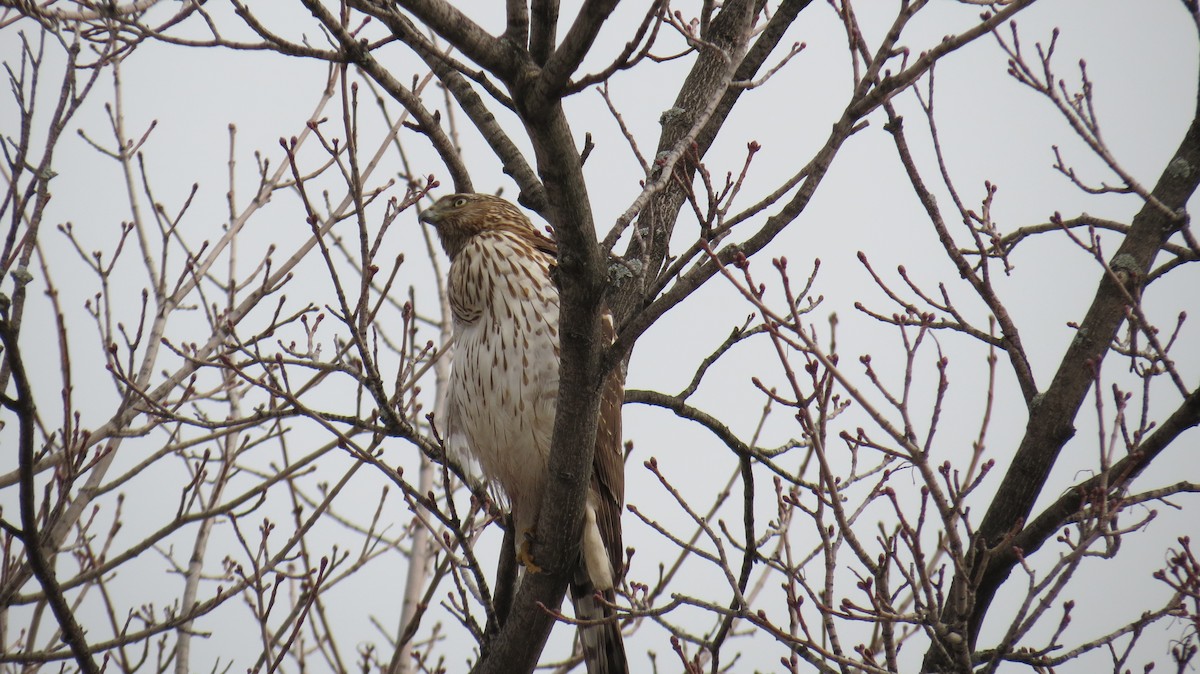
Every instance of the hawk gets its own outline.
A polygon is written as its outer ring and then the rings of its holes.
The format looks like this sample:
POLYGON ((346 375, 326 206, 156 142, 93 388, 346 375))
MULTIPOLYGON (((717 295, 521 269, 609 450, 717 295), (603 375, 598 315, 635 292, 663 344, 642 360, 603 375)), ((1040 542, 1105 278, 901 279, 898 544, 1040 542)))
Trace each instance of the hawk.
MULTIPOLYGON (((419 215, 421 220, 434 226, 450 262, 448 289, 456 343, 448 395, 446 431, 449 443, 464 442, 493 486, 499 486, 510 505, 520 559, 529 573, 539 571, 528 553, 546 481, 559 382, 559 293, 550 275, 557 251, 554 241, 541 234, 516 206, 498 197, 480 194, 450 194, 419 215)), ((579 628, 588 674, 623 674, 628 670, 620 628, 611 609, 594 600, 599 591, 610 604, 623 571, 621 520, 624 486, 621 428, 622 378, 616 371, 604 382, 578 564, 570 588, 577 619, 606 621, 579 628)), ((602 322, 607 340, 615 339, 612 315, 606 309, 602 322)))

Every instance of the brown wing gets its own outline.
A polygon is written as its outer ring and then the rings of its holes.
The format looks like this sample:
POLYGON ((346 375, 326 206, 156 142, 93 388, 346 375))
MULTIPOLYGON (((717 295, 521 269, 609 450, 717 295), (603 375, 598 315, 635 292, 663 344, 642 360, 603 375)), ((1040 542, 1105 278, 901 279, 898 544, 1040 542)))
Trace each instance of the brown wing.
MULTIPOLYGON (((589 500, 594 504, 596 524, 611 567, 613 586, 619 584, 624 572, 621 521, 624 497, 624 462, 621 428, 621 415, 624 391, 622 371, 615 370, 606 378, 601 396, 589 500)), ((602 622, 589 626, 581 626, 579 630, 580 643, 588 674, 628 674, 629 670, 619 621, 615 617, 613 609, 598 602, 594 596, 599 589, 607 603, 616 603, 615 587, 602 589, 595 586, 585 563, 582 559, 571 586, 571 593, 577 619, 602 622)), ((615 338, 612 314, 606 308, 602 316, 602 335, 610 344, 615 338)))
MULTIPOLYGON (((613 370, 606 379, 601 399, 594 452, 591 488, 595 496, 597 523, 612 566, 614 585, 618 585, 624 573, 624 551, 622 541, 621 518, 624 500, 624 458, 621 421, 624 392, 623 376, 619 370, 613 370)), ((606 308, 602 316, 602 337, 609 345, 616 339, 612 313, 606 308)))

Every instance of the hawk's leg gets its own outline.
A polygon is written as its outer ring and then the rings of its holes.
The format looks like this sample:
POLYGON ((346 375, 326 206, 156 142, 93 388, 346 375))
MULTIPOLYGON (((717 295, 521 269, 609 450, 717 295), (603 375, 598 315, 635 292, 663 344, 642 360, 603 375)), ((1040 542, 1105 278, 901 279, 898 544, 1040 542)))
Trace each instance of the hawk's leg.
POLYGON ((531 529, 522 533, 522 541, 518 547, 517 556, 518 561, 531 573, 540 573, 544 570, 533 561, 532 548, 535 536, 535 530, 531 529))

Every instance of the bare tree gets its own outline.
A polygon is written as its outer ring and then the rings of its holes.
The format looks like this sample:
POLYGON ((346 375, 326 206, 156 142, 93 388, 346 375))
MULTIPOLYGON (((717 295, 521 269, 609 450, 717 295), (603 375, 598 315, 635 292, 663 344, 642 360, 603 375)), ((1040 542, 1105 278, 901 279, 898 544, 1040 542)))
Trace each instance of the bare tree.
MULTIPOLYGON (((1186 530, 1153 568, 1167 599, 1116 610, 1117 626, 1069 630, 1084 564, 1113 558, 1156 517, 1154 502, 1194 511, 1195 475, 1147 480, 1200 421, 1195 339, 1188 340, 1186 277, 1200 253, 1185 207, 1200 183, 1200 116, 1151 180, 1135 176, 1103 133, 1087 63, 1063 70, 1058 29, 1030 44, 1014 21, 1036 1, 854 4, 847 0, 668 4, 509 2, 493 16, 439 0, 276 3, 0 2, 13 125, 6 124, 0 307, 2 444, 18 448, 1 478, 0 663, 14 673, 67 662, 83 671, 440 671, 515 672, 579 667, 579 650, 544 656, 576 557, 602 381, 613 370, 628 374, 638 340, 708 292, 733 289, 739 299, 708 314, 735 327, 695 363, 680 391, 629 388, 626 403, 666 411, 656 419, 705 431, 730 474, 722 489, 691 490, 697 473, 684 454, 627 461, 656 491, 632 499, 626 519, 645 526, 616 608, 638 670, 742 671, 750 649, 778 648, 785 671, 992 671, 1007 664, 1045 671, 1106 656, 1115 672, 1133 668, 1146 650, 1184 672, 1200 644, 1200 571, 1186 530), (517 573, 511 533, 493 553, 505 514, 467 460, 442 445, 440 400, 453 350, 439 252, 415 218, 423 199, 452 187, 456 192, 506 191, 550 225, 559 247, 561 377, 550 472, 532 552, 543 572, 517 573), (934 72, 974 44, 989 44, 1014 81, 1060 120, 1081 157, 1053 148, 1063 192, 1137 200, 1132 219, 1055 213, 1044 222, 1005 226, 994 183, 972 204, 943 129, 934 72), (134 122, 127 73, 165 50, 320 65, 322 78, 295 88, 312 96, 312 111, 278 123, 279 145, 247 154, 232 123, 221 198, 197 174, 182 193, 152 123, 134 122), (879 269, 860 252, 861 271, 877 291, 853 304, 853 321, 886 336, 866 354, 842 354, 837 307, 826 306, 820 267, 763 254, 804 223, 816 195, 852 139, 882 137, 925 221, 906 224, 936 243, 912 256, 948 262, 946 278, 879 269), (762 108, 751 92, 796 85, 785 78, 815 68, 793 37, 823 12, 844 29, 818 38, 844 47, 850 80, 826 123, 792 132, 819 140, 810 154, 760 171, 762 145, 750 141, 732 169, 717 142, 736 135, 735 112, 754 107, 765 125, 796 125, 786 112, 762 108), (1067 243, 1087 257, 1088 305, 1070 308, 1072 338, 1053 363, 1021 338, 1036 328, 1008 281, 1027 272, 1015 252, 1067 243), (741 352, 754 354, 757 420, 699 402, 723 386, 715 372, 741 352), (598 149, 628 152, 638 172, 616 177, 633 197, 618 208, 597 208, 588 163, 598 149), (70 142, 85 144, 120 189, 91 204, 58 186, 78 186, 82 170, 61 160, 70 142), (666 112, 637 106, 614 92, 637 76, 678 93, 666 112), (606 137, 579 136, 577 103, 604 104, 613 122, 606 137), (1070 441, 1089 457, 1067 490, 1049 480, 1070 441), (617 342, 598 339, 601 306, 616 313, 617 342), (947 418, 959 397, 975 402, 971 421, 947 418), (922 39, 921 21, 948 26, 942 39, 922 39), (784 410, 786 442, 766 440, 784 410), (364 604, 378 634, 362 635, 364 604), (973 360, 978 378, 950 366, 973 360), (1017 432, 997 443, 997 423, 1017 432), (698 592, 686 575, 712 579, 698 592), (657 662, 668 647, 679 665, 657 662)), ((1174 9, 1200 28, 1200 6, 1184 0, 1174 9)))

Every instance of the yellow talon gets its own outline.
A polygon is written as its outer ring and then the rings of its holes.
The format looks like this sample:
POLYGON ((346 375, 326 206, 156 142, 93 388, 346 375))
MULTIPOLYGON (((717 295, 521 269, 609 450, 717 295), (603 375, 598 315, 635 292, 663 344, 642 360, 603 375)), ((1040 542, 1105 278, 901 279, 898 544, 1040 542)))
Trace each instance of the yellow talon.
POLYGON ((533 531, 528 531, 524 533, 524 539, 518 547, 517 556, 518 561, 524 566, 529 573, 541 573, 543 569, 534 562, 531 549, 533 540, 533 531))

